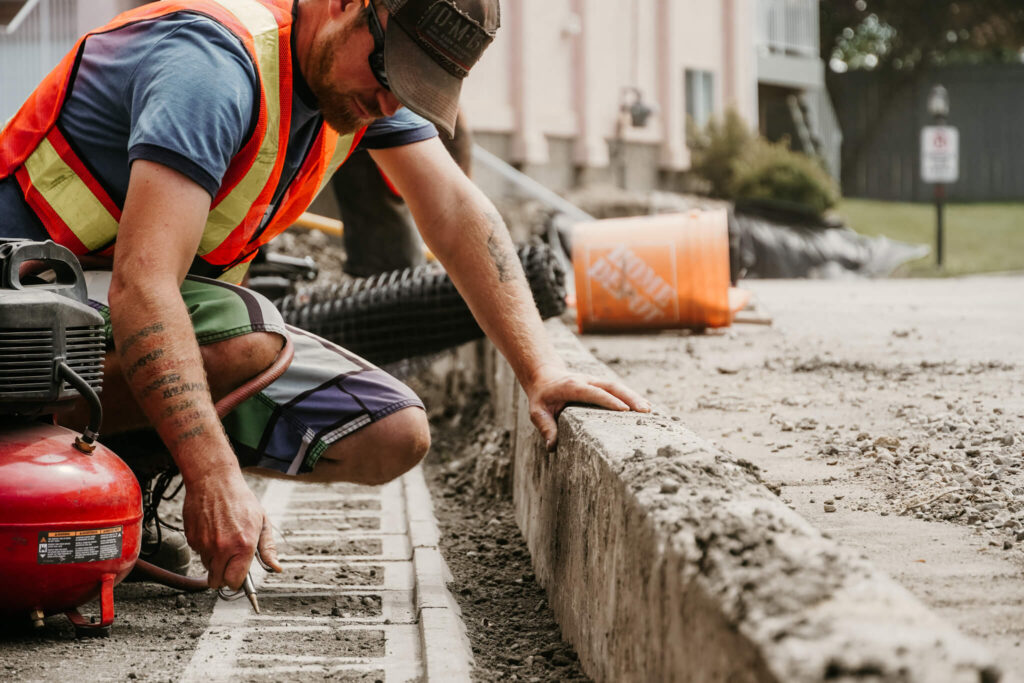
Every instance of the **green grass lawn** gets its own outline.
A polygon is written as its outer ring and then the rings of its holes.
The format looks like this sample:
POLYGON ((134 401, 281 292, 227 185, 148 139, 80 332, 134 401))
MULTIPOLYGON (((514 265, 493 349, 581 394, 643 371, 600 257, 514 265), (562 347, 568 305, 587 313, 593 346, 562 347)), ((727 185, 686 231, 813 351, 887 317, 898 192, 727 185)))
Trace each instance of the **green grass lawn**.
POLYGON ((945 208, 944 269, 940 271, 935 264, 936 215, 934 205, 847 199, 834 209, 855 231, 867 235, 883 235, 898 241, 927 244, 932 247, 932 253, 926 258, 906 264, 897 274, 915 277, 1006 271, 1024 271, 1024 203, 952 204, 945 208))

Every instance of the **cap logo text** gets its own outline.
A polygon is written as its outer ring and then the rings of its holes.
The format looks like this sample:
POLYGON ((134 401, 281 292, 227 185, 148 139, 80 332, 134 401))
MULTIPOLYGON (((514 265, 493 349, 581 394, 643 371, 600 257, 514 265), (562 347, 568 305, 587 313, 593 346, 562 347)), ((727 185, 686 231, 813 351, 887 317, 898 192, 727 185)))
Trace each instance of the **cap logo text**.
POLYGON ((493 38, 485 29, 450 5, 444 2, 436 2, 425 12, 417 23, 417 28, 420 38, 428 42, 438 51, 462 70, 468 71, 478 60, 485 48, 492 42, 493 38))

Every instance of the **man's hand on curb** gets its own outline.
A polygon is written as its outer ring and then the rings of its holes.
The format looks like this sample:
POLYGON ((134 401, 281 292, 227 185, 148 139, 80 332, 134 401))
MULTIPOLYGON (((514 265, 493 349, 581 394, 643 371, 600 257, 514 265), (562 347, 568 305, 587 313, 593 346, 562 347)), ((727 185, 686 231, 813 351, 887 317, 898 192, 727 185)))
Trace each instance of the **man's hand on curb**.
POLYGON ((543 437, 548 450, 553 450, 557 442, 557 417, 567 403, 585 403, 618 411, 632 410, 645 413, 650 412, 651 404, 637 393, 616 380, 599 378, 559 368, 539 372, 527 390, 531 420, 543 437))

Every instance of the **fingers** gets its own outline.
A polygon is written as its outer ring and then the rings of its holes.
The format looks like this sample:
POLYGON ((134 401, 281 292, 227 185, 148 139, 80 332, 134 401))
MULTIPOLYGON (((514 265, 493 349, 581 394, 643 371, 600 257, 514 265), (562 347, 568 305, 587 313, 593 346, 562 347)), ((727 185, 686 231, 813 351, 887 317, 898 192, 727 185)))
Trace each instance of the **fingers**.
POLYGON ((268 518, 264 517, 263 524, 258 544, 258 549, 262 560, 276 572, 281 573, 283 569, 278 560, 276 545, 273 536, 273 531, 268 518))
POLYGON ((600 388, 625 402, 631 410, 642 412, 650 412, 652 408, 651 403, 644 398, 638 393, 616 381, 597 378, 589 378, 590 383, 600 388))
POLYGON ((583 402, 618 411, 626 411, 630 409, 629 405, 613 394, 598 385, 597 382, 588 378, 589 383, 579 386, 576 391, 574 397, 566 396, 565 401, 583 402))
POLYGON ((557 424, 554 417, 554 413, 546 408, 542 407, 536 407, 530 410, 531 420, 542 436, 548 451, 554 450, 557 440, 557 424))
POLYGON ((215 590, 225 585, 224 574, 227 563, 228 557, 223 555, 202 553, 201 555, 204 565, 208 569, 207 583, 210 588, 215 590))
POLYGON ((224 583, 234 590, 240 589, 248 574, 254 555, 255 549, 247 554, 237 554, 232 556, 227 563, 224 572, 224 583))
POLYGON ((250 570, 257 547, 263 561, 276 572, 282 572, 283 569, 279 562, 271 525, 265 516, 258 542, 255 547, 249 547, 242 538, 229 550, 211 553, 206 552, 201 555, 204 565, 208 567, 207 581, 210 588, 215 589, 225 585, 236 590, 240 588, 250 570))
POLYGON ((567 403, 573 402, 589 404, 617 411, 627 411, 650 412, 652 408, 650 402, 632 390, 617 381, 581 375, 567 375, 556 381, 548 383, 534 393, 531 403, 531 420, 543 437, 548 450, 553 450, 557 440, 557 415, 567 403))

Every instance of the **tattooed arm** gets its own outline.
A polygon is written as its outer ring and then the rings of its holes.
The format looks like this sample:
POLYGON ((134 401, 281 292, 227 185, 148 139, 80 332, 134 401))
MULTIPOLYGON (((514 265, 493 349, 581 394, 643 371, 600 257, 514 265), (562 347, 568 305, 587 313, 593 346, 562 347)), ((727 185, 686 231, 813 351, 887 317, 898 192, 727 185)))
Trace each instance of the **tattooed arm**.
POLYGON ((141 407, 169 449, 182 474, 186 488, 184 513, 186 536, 208 567, 210 587, 242 585, 263 526, 263 510, 241 476, 240 468, 216 414, 208 386, 201 354, 179 288, 196 252, 211 201, 204 189, 176 171, 139 159, 132 166, 128 191, 118 235, 109 300, 114 338, 121 369, 141 407))
POLYGON ((570 401, 591 403, 617 410, 649 410, 649 404, 634 392, 620 384, 569 372, 549 341, 505 225, 494 206, 452 161, 437 138, 400 147, 370 151, 373 157, 404 197, 426 242, 445 267, 483 330, 507 359, 530 399, 531 418, 551 448, 557 437, 557 413, 570 401))

